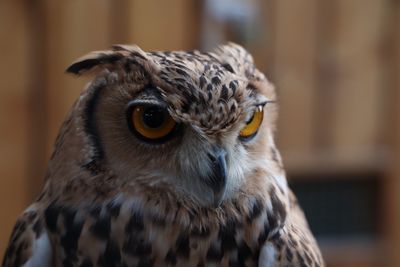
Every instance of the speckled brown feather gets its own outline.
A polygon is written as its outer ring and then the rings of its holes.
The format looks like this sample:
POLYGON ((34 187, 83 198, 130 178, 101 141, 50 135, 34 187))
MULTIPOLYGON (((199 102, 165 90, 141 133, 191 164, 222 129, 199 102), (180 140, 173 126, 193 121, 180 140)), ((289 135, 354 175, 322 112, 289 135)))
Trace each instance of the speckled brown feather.
POLYGON ((72 64, 67 71, 77 74, 93 73, 95 78, 82 93, 60 130, 50 162, 43 191, 40 197, 20 218, 14 231, 2 266, 35 266, 43 247, 51 259, 49 266, 308 266, 324 266, 318 247, 294 198, 287 186, 281 160, 273 139, 276 113, 275 90, 262 73, 255 68, 252 58, 243 48, 235 44, 228 44, 208 53, 196 51, 145 52, 136 46, 119 45, 108 51, 94 52, 72 64), (136 140, 126 128, 126 104, 137 98, 165 103, 175 121, 186 126, 182 134, 169 142, 155 147, 136 140), (209 189, 198 176, 207 165, 204 161, 207 149, 217 145, 227 150, 228 185, 222 202, 218 207, 209 204, 209 189), (238 142, 238 133, 260 103, 265 104, 265 119, 254 141, 238 142))

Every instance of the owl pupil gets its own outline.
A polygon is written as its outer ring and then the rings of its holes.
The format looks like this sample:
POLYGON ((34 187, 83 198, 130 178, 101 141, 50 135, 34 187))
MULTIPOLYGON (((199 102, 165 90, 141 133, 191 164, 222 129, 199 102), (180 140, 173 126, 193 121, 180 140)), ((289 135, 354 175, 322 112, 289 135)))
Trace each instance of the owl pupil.
POLYGON ((254 118, 255 114, 254 112, 253 114, 250 118, 246 123, 247 125, 251 123, 254 118))
POLYGON ((162 126, 165 120, 165 110, 161 108, 157 107, 148 107, 143 113, 142 118, 143 122, 147 127, 152 128, 158 128, 162 126))

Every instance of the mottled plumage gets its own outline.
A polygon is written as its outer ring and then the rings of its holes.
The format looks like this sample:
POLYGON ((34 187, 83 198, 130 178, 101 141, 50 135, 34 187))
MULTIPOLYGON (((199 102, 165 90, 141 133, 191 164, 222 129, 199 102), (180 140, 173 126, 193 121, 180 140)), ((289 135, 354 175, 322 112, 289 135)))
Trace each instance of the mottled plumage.
POLYGON ((67 71, 76 74, 94 73, 95 77, 81 94, 60 130, 49 165, 42 194, 17 220, 2 266, 200 266, 324 266, 319 250, 294 196, 288 188, 280 156, 273 139, 277 109, 274 88, 254 66, 252 57, 239 45, 229 44, 207 53, 197 51, 145 52, 136 46, 115 46, 112 50, 91 53, 70 66, 67 71), (143 108, 145 113, 135 121, 137 115, 143 108), (252 126, 258 122, 262 123, 258 129, 252 126), (168 130, 165 135, 160 132, 164 127, 168 130), (136 124, 145 124, 143 130, 136 124))

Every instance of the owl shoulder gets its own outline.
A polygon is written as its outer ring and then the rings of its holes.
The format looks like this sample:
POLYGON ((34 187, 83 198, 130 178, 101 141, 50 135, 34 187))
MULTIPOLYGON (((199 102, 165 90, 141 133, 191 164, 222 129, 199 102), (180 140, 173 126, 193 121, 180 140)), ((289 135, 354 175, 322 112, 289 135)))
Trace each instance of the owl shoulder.
POLYGON ((18 219, 13 229, 7 249, 3 259, 3 267, 15 266, 34 267, 48 267, 52 266, 52 247, 49 236, 46 229, 44 221, 35 204, 26 209, 18 219))

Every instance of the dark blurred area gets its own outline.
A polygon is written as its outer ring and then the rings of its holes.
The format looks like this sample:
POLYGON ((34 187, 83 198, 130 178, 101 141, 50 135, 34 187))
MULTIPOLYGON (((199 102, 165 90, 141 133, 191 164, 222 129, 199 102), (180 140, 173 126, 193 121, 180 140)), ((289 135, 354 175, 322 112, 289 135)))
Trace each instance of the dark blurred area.
POLYGON ((280 105, 277 140, 285 162, 289 183, 298 196, 325 256, 328 266, 400 266, 400 0, 306 0, 300 1, 278 0, 172 0, 168 1, 110 0, 2 0, 0 4, 0 178, 0 207, 3 213, 0 220, 0 254, 4 250, 16 217, 40 193, 47 162, 58 130, 70 107, 89 78, 76 79, 64 73, 67 66, 77 58, 93 50, 107 49, 115 43, 137 44, 144 50, 172 50, 209 49, 231 40, 244 46, 253 54, 257 65, 277 87, 280 105))

